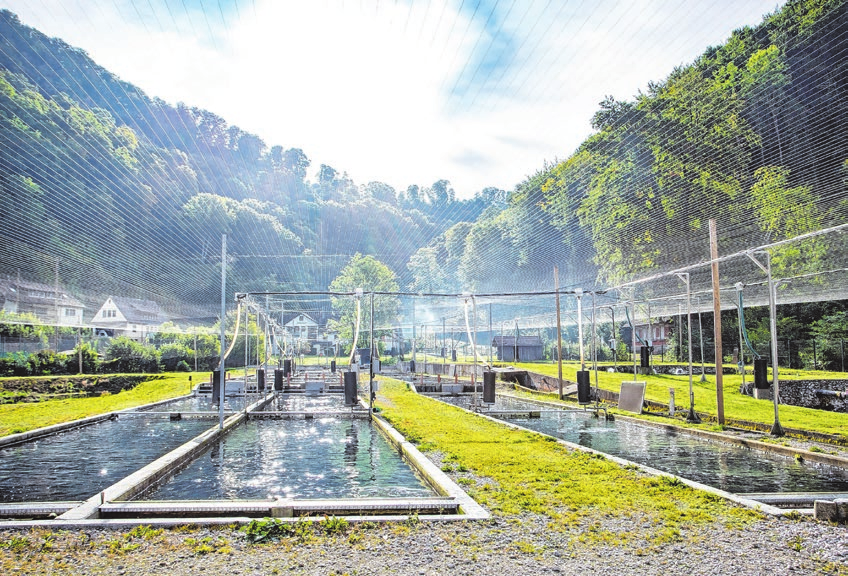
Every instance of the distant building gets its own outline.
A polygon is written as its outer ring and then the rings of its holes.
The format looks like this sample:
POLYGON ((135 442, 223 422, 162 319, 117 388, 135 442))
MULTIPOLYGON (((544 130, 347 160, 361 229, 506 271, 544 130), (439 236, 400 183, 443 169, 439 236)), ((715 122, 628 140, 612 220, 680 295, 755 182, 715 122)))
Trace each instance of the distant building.
MULTIPOLYGON (((643 345, 643 341, 652 346, 654 354, 661 354, 665 352, 667 348, 669 339, 672 334, 672 320, 666 320, 658 319, 649 324, 637 324, 636 328, 637 340, 636 344, 637 354, 643 345)), ((632 343, 629 339, 627 342, 628 348, 632 348, 632 343)))
POLYGON ((21 314, 31 314, 37 317, 40 322, 50 325, 79 326, 83 324, 83 313, 85 306, 79 299, 65 292, 61 286, 57 291, 56 286, 28 281, 19 281, 11 279, 0 279, 0 309, 8 313, 21 314))
POLYGON ((294 312, 285 314, 283 328, 291 337, 305 341, 312 341, 318 339, 318 330, 319 326, 316 320, 308 314, 301 312, 294 312))
POLYGON ((110 296, 104 303, 97 312, 91 322, 93 327, 109 335, 116 336, 125 336, 138 341, 145 339, 148 334, 158 332, 162 324, 167 320, 156 301, 110 296))
POLYGON ((497 351, 498 360, 505 361, 534 361, 543 359, 544 355, 543 343, 539 336, 519 336, 516 344, 516 336, 495 336, 492 341, 492 345, 497 351))

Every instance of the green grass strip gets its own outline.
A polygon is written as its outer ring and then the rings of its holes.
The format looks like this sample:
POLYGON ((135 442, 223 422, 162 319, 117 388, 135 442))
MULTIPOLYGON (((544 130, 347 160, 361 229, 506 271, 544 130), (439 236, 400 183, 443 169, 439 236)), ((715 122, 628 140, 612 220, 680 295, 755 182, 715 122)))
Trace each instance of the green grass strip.
MULTIPOLYGON (((848 414, 781 404, 779 408, 780 423, 786 427, 828 434, 840 435, 848 441, 848 414)), ((772 401, 758 400, 739 392, 742 376, 726 374, 723 376, 724 410, 726 419, 743 420, 771 425, 774 420, 774 407, 772 401)), ((675 388, 675 403, 678 410, 689 410, 689 376, 658 375, 639 375, 637 380, 647 382, 646 399, 668 404, 669 398, 669 388, 675 388)), ((700 374, 692 377, 696 411, 717 417, 716 387, 714 375, 707 375, 707 382, 700 382, 700 374)), ((598 370, 598 383, 600 388, 618 392, 622 381, 633 379, 632 374, 610 373, 598 370)), ((807 379, 832 378, 834 373, 782 369, 780 373, 780 379, 807 379)), ((548 363, 518 363, 517 368, 557 378, 557 365, 548 363)), ((575 382, 578 365, 573 363, 563 363, 563 378, 575 382)), ((745 381, 752 382, 754 376, 748 375, 745 381)), ((593 386, 595 382, 593 372, 590 380, 593 386)))
POLYGON ((93 397, 43 401, 45 402, 6 404, 0 405, 0 436, 23 432, 42 427, 66 422, 95 415, 133 407, 188 394, 192 388, 188 373, 167 373, 163 374, 150 375, 149 379, 130 390, 126 390, 119 393, 93 397))
POLYGON ((538 433, 517 430, 409 391, 406 384, 395 380, 381 379, 378 405, 386 419, 424 452, 437 451, 443 456, 444 468, 454 472, 470 471, 480 479, 472 485, 465 481, 467 492, 496 515, 512 515, 523 511, 549 516, 551 529, 568 530, 582 525, 581 536, 620 544, 632 538, 646 538, 656 544, 679 538, 679 528, 688 523, 722 522, 730 526, 741 526, 762 516, 757 512, 736 507, 711 494, 689 488, 675 479, 646 476, 637 469, 621 467, 602 456, 570 449, 538 433), (639 534, 607 533, 602 526, 602 519, 611 516, 638 518, 641 526, 639 534), (585 531, 587 522, 594 530, 585 531))

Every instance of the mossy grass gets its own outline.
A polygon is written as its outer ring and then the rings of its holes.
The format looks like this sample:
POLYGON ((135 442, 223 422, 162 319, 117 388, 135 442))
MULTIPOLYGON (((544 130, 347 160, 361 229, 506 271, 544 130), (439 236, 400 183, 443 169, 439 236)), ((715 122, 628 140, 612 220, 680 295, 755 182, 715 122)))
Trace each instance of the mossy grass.
POLYGON ((478 478, 477 485, 469 490, 469 494, 497 515, 510 515, 525 512, 549 516, 551 528, 565 531, 574 526, 602 520, 606 515, 645 518, 655 534, 622 535, 598 534, 599 538, 621 541, 634 537, 649 539, 673 532, 686 523, 724 522, 729 525, 738 525, 762 517, 757 512, 738 508, 711 494, 692 489, 680 483, 644 475, 637 469, 622 467, 599 455, 572 450, 540 434, 514 429, 429 398, 412 393, 399 381, 383 378, 377 401, 385 418, 409 439, 415 439, 421 449, 440 453, 443 461, 460 464, 478 478))
MULTIPOLYGON (((761 423, 770 426, 774 419, 774 407, 771 401, 757 400, 739 392, 742 376, 738 374, 723 374, 724 410, 726 419, 761 423)), ((842 436, 848 443, 848 414, 832 412, 782 404, 779 409, 781 423, 784 427, 842 436)), ((654 375, 639 375, 637 379, 647 383, 645 399, 668 404, 670 387, 675 389, 675 400, 678 411, 689 410, 689 384, 688 375, 682 376, 658 374, 654 375)), ((693 380, 693 389, 695 400, 695 410, 717 417, 717 411, 715 375, 707 375, 707 382, 700 382, 700 375, 694 375, 693 380)), ((634 379, 632 374, 607 372, 602 369, 598 371, 598 384, 600 388, 618 392, 622 381, 634 379)), ((845 377, 845 374, 816 371, 786 370, 780 370, 780 378, 788 380, 845 377)), ((548 363, 518 363, 517 368, 555 377, 557 373, 557 365, 548 363)), ((575 363, 563 363, 563 378, 574 382, 579 365, 575 363)), ((749 375, 745 377, 749 383, 754 377, 749 375)), ((595 379, 592 374, 591 381, 594 386, 595 379)))
POLYGON ((125 390, 119 393, 93 397, 79 398, 71 398, 33 403, 0 404, 0 436, 23 432, 46 426, 62 423, 90 416, 133 407, 188 394, 194 382, 189 382, 189 373, 179 372, 150 375, 148 379, 129 390, 125 390))

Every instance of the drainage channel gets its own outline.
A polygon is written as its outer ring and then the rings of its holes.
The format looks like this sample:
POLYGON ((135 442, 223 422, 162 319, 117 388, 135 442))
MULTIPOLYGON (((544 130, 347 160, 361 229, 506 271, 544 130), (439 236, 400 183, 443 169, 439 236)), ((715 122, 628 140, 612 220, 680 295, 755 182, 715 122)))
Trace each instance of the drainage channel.
MULTIPOLYGON (((530 401, 499 394, 493 407, 475 412, 508 425, 548 435, 573 448, 599 453, 625 464, 634 464, 651 473, 676 476, 689 485, 712 492, 731 500, 775 514, 784 514, 793 510, 807 514, 812 513, 812 502, 818 498, 833 500, 848 492, 848 460, 827 455, 814 462, 815 453, 809 453, 811 460, 774 453, 769 444, 746 441, 743 446, 715 433, 693 435, 688 430, 619 416, 613 421, 593 417, 592 412, 572 409, 558 410, 555 405, 536 400, 530 401), (791 506, 793 497, 798 506, 791 506)), ((437 396, 436 398, 465 409, 470 406, 470 396, 437 396)))
POLYGON ((166 402, 103 417, 63 430, 27 434, 35 442, 17 439, 0 449, 0 491, 0 516, 3 527, 58 526, 128 526, 140 523, 177 526, 188 519, 195 524, 244 523, 261 516, 293 520, 341 514, 350 520, 402 520, 414 515, 423 520, 468 520, 489 518, 489 514, 384 421, 370 417, 365 406, 343 407, 343 394, 302 395, 294 401, 289 394, 269 394, 225 418, 223 431, 209 425, 208 419, 219 414, 197 410, 205 399, 180 398, 177 412, 166 402), (28 482, 8 450, 39 450, 46 446, 57 455, 44 469, 52 476, 54 466, 67 469, 71 475, 84 452, 97 462, 121 461, 129 453, 134 464, 122 463, 123 477, 89 485, 98 491, 82 501, 78 490, 54 499, 47 493, 34 501, 11 490, 28 482), (102 444, 82 445, 65 436, 105 423, 117 425, 116 418, 122 426, 182 428, 190 438, 181 440, 177 447, 157 458, 136 449, 153 442, 123 439, 124 454, 109 452, 108 460, 103 458, 102 444), (397 485, 393 492, 376 488, 365 481, 377 477, 397 485), (210 469, 217 472, 209 475, 219 485, 206 484, 198 493, 196 480, 206 478, 210 469), (333 487, 321 487, 328 474, 336 476, 333 487), (334 465, 329 455, 334 452, 338 459, 334 465))

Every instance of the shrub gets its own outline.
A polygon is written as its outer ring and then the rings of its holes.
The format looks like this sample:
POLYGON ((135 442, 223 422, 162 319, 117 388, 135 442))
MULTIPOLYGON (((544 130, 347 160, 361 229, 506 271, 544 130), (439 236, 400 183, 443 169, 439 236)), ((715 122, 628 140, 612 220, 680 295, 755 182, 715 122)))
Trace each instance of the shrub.
POLYGON ((123 373, 158 373, 160 369, 160 353, 152 346, 144 345, 122 336, 112 340, 106 350, 106 361, 102 366, 104 371, 123 373))
POLYGON ((193 350, 182 344, 173 343, 160 346, 159 351, 163 367, 165 371, 173 371, 180 369, 176 367, 181 363, 188 365, 189 361, 193 361, 193 350))

